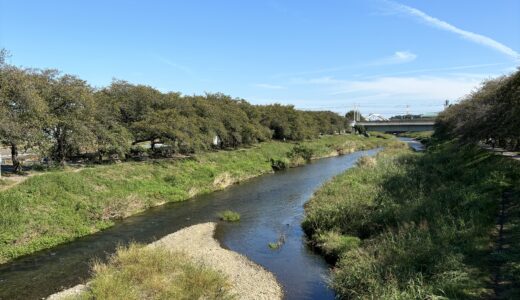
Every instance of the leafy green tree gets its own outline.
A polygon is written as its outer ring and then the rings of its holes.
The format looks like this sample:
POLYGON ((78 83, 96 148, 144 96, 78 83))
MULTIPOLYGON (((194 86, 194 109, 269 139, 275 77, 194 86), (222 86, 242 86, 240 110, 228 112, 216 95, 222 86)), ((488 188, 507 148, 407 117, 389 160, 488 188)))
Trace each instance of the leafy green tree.
POLYGON ((44 138, 42 130, 47 120, 47 107, 45 102, 40 96, 29 71, 17 68, 9 65, 1 64, 0 67, 0 139, 1 143, 11 148, 11 154, 14 171, 21 172, 21 164, 18 157, 20 148, 28 149, 38 145, 44 138))
POLYGON ((96 126, 94 114, 95 112, 95 102, 92 88, 84 81, 72 75, 64 75, 60 76, 55 71, 43 74, 49 87, 44 94, 48 106, 51 123, 46 129, 46 133, 51 137, 53 144, 51 151, 51 155, 55 160, 61 164, 65 163, 66 159, 83 152, 96 152, 96 136, 93 130, 96 126))
POLYGON ((501 77, 484 82, 480 88, 465 97, 457 104, 450 106, 441 113, 436 120, 435 127, 435 137, 443 139, 448 138, 457 138, 466 143, 473 143, 481 141, 491 141, 494 145, 497 144, 507 148, 514 149, 520 149, 520 70, 510 75, 501 77))
POLYGON ((98 92, 94 94, 96 107, 93 128, 96 139, 96 146, 99 159, 101 161, 105 155, 113 158, 124 158, 129 151, 133 140, 133 136, 129 130, 119 121, 117 111, 117 106, 103 93, 98 92))

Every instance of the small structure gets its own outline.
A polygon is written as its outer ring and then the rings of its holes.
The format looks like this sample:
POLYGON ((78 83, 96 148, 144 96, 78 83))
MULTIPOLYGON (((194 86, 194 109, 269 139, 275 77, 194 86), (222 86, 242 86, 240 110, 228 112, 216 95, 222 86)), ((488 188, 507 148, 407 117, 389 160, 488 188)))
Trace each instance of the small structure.
POLYGON ((215 135, 212 142, 213 146, 217 147, 221 147, 222 143, 222 142, 221 138, 217 135, 215 135))

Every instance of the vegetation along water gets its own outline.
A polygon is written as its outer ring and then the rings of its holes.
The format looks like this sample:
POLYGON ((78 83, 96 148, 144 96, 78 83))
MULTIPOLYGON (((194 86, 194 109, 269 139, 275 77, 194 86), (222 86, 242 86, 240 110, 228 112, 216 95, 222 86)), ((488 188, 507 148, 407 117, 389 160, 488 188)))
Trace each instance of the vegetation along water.
POLYGON ((520 292, 520 162, 508 157, 498 156, 479 147, 482 142, 499 145, 511 149, 517 149, 520 130, 519 115, 513 113, 519 109, 520 71, 510 76, 490 81, 461 102, 446 109, 437 120, 433 136, 420 136, 429 146, 426 153, 413 153, 404 147, 387 147, 374 158, 360 161, 357 168, 350 169, 323 186, 306 206, 306 215, 303 226, 314 246, 334 264, 332 285, 340 298, 365 299, 481 299, 486 298, 519 299, 520 292), (511 103, 502 116, 497 113, 511 103))

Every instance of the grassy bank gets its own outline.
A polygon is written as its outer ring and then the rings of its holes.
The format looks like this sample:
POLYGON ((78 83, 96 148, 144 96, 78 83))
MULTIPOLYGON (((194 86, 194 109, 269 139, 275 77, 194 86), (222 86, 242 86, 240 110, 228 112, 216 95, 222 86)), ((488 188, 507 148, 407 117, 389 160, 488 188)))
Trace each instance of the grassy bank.
MULTIPOLYGON (((31 177, 21 184, 0 192, 0 262, 5 262, 22 255, 53 246, 112 226, 116 220, 126 217, 154 206, 169 202, 186 200, 198 194, 207 193, 224 188, 232 184, 272 171, 272 161, 282 160, 288 161, 291 166, 306 163, 298 151, 292 151, 297 145, 291 143, 267 142, 251 148, 232 151, 223 151, 200 154, 193 159, 179 160, 161 160, 145 162, 132 162, 88 168, 75 172, 52 171, 46 174, 31 177)), ((356 149, 367 149, 382 145, 389 140, 378 138, 367 138, 356 136, 328 136, 317 140, 301 143, 297 148, 304 149, 315 158, 350 152, 356 149)))
POLYGON ((93 277, 89 284, 89 288, 79 295, 69 297, 69 299, 152 299, 233 299, 230 290, 230 285, 222 274, 207 267, 195 263, 185 254, 181 252, 173 252, 161 247, 153 248, 146 248, 141 245, 134 244, 127 247, 118 249, 107 263, 96 263, 93 267, 93 277))
POLYGON ((497 254, 492 250, 496 244, 496 225, 500 200, 504 191, 509 190, 513 191, 507 226, 509 236, 520 237, 520 165, 506 158, 495 156, 473 146, 460 146, 451 142, 432 145, 426 154, 411 153, 408 149, 387 148, 377 156, 375 164, 362 164, 338 176, 321 188, 306 206, 306 216, 303 225, 315 245, 335 263, 332 286, 342 298, 357 299, 477 299, 493 297, 496 287, 493 278, 499 268, 502 280, 509 283, 506 294, 508 298, 519 297, 520 267, 520 244, 518 238, 510 241, 508 251, 497 254))
POLYGON ((399 134, 399 136, 406 137, 414 138, 415 139, 426 145, 429 145, 432 141, 432 139, 433 131, 423 131, 419 132, 408 132, 399 134))

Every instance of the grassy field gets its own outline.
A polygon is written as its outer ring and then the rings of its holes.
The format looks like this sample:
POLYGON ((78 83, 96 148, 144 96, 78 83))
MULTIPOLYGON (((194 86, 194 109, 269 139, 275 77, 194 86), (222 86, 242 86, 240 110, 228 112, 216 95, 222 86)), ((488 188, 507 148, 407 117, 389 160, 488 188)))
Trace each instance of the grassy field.
POLYGON ((306 206, 306 217, 302 225, 314 245, 335 264, 332 285, 340 297, 350 299, 481 299, 496 296, 497 286, 493 280, 498 271, 504 284, 500 288, 507 299, 520 299, 520 164, 502 157, 496 156, 473 146, 460 146, 453 142, 447 142, 443 144, 432 145, 426 154, 413 153, 405 148, 388 147, 376 157, 375 163, 365 162, 336 177, 320 189, 306 206), (512 191, 506 227, 509 238, 507 251, 496 253, 496 225, 500 202, 504 191, 512 191))
MULTIPOLYGON (((160 160, 144 162, 131 162, 86 168, 76 172, 53 171, 42 175, 29 177, 25 182, 0 192, 0 263, 6 262, 22 255, 54 246, 109 227, 117 220, 167 202, 182 201, 199 194, 208 193, 268 172, 272 172, 272 161, 285 160, 292 166, 305 163, 298 151, 292 151, 297 145, 291 143, 269 142, 260 144, 252 148, 199 154, 192 159, 180 160, 160 160)), ((302 143, 297 147, 311 153, 313 158, 317 158, 350 151, 377 147, 390 141, 387 136, 366 138, 358 136, 329 136, 316 140, 302 143)))
POLYGON ((180 252, 172 252, 162 248, 146 248, 141 245, 133 244, 127 247, 118 249, 116 253, 110 259, 108 263, 96 263, 93 267, 93 277, 89 285, 89 289, 78 296, 73 296, 68 299, 126 299, 130 300, 151 299, 234 299, 230 292, 230 285, 222 274, 206 267, 192 262, 186 255, 180 252))

